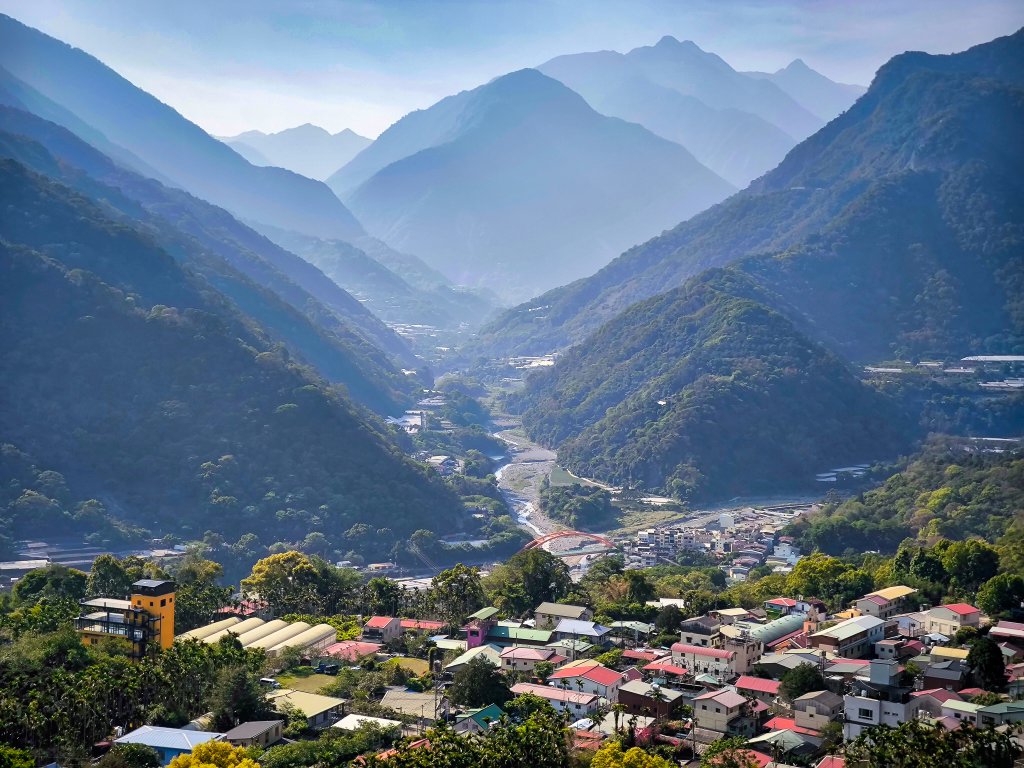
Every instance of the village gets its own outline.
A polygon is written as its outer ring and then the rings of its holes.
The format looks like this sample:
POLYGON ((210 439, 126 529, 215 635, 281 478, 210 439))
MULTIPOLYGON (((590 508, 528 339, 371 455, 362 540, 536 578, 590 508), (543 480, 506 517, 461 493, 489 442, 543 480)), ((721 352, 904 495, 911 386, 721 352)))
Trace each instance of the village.
MULTIPOLYGON (((303 739, 328 730, 379 729, 386 744, 407 736, 409 749, 430 746, 418 737, 429 728, 444 724, 461 734, 482 735, 525 700, 548 706, 563 717, 575 750, 594 750, 626 733, 633 744, 670 747, 684 765, 723 738, 739 737, 758 766, 839 768, 845 761, 833 753, 872 727, 917 721, 949 730, 973 726, 1007 730, 1024 718, 1024 623, 990 620, 967 602, 928 606, 913 587, 899 585, 871 591, 836 611, 812 595, 775 596, 752 608, 726 607, 693 616, 684 599, 658 598, 645 602, 656 619, 597 623, 590 607, 559 602, 539 602, 524 619, 489 605, 459 617, 365 616, 356 636, 341 640, 335 625, 273 618, 264 602, 254 599, 223 610, 221 619, 175 636, 173 581, 144 580, 135 583, 127 600, 86 599, 75 627, 88 646, 111 636, 127 639, 140 659, 151 645, 236 643, 265 653, 268 670, 261 683, 280 718, 241 723, 226 732, 208 731, 210 717, 201 717, 181 729, 147 725, 117 736, 115 744, 145 744, 157 750, 165 764, 205 740, 266 747, 291 741, 285 732, 298 716, 303 739), (347 674, 364 675, 387 666, 407 669, 404 679, 350 698, 329 695, 332 680, 347 674), (966 647, 982 629, 999 652, 1003 679, 993 680, 966 647)), ((800 555, 785 538, 775 535, 743 547, 742 556, 767 543, 766 562, 785 569, 800 555)), ((642 533, 642 543, 663 552, 668 544, 642 533)))

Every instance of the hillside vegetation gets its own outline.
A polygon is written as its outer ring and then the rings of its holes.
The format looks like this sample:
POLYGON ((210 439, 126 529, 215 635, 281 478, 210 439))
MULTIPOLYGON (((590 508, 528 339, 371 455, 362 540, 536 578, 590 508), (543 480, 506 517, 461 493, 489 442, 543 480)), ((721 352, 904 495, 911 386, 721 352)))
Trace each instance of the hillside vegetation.
POLYGON ((8 159, 0 164, 5 215, 0 246, 0 369, 0 401, 17 405, 0 411, 0 435, 66 477, 82 498, 98 498, 118 517, 150 529, 192 539, 211 529, 230 539, 253 533, 264 542, 300 540, 312 530, 335 536, 356 522, 388 523, 380 539, 400 538, 424 525, 458 527, 458 501, 421 467, 404 458, 372 417, 300 365, 200 277, 183 268, 145 233, 107 218, 102 210, 67 188, 47 181, 8 159))

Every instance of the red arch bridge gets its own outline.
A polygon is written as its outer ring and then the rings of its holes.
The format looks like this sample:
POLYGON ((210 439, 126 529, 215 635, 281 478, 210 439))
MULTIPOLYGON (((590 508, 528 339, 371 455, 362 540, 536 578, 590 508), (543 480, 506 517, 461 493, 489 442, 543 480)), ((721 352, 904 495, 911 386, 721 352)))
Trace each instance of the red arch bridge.
POLYGON ((564 530, 550 533, 540 536, 527 543, 521 551, 524 551, 540 547, 549 542, 560 539, 567 538, 575 538, 586 539, 603 545, 611 549, 617 549, 616 544, 606 537, 596 534, 572 530, 564 530))

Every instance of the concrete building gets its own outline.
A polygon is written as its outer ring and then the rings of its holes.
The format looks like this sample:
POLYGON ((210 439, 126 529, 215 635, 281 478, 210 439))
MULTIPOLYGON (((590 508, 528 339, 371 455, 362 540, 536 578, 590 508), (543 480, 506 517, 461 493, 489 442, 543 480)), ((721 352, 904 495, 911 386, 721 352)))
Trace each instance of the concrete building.
POLYGON ((603 665, 593 660, 579 660, 564 665, 555 671, 548 679, 548 685, 586 692, 593 693, 612 703, 617 701, 619 687, 626 681, 622 674, 603 665))
POLYGON ((749 701, 744 697, 732 690, 716 690, 699 695, 693 699, 694 716, 697 727, 723 734, 745 734, 753 731, 752 725, 748 728, 743 721, 749 720, 749 701))
POLYGON ((658 686, 639 680, 635 680, 623 684, 618 691, 618 703, 624 706, 628 714, 652 716, 658 718, 671 717, 685 701, 685 695, 680 691, 658 686))
POLYGON ((825 651, 844 658, 862 658, 873 650, 875 643, 884 639, 885 620, 873 616, 867 615, 845 620, 833 626, 810 635, 809 640, 812 648, 825 651))
POLYGON ((723 681, 731 678, 736 674, 732 668, 736 653, 717 648, 711 648, 681 643, 676 643, 671 646, 673 664, 685 668, 695 675, 704 674, 710 674, 723 681))
POLYGON ((556 667, 568 661, 568 657, 558 654, 555 650, 548 648, 520 647, 513 647, 503 650, 500 655, 501 669, 508 671, 517 671, 532 674, 537 664, 543 662, 549 663, 556 667))
POLYGON ((904 611, 904 607, 911 596, 916 594, 917 590, 903 585, 899 585, 874 591, 855 601, 855 606, 862 614, 886 620, 904 611))
POLYGON ((872 660, 869 665, 867 677, 857 676, 850 684, 851 693, 844 696, 844 737, 848 740, 854 739, 867 729, 879 725, 896 726, 915 718, 919 707, 919 700, 912 696, 912 688, 900 684, 899 666, 894 660, 872 660))
POLYGON ((582 718, 596 711, 600 705, 600 696, 593 693, 568 690, 553 686, 528 683, 519 683, 511 687, 512 694, 520 695, 528 693, 536 695, 546 700, 557 712, 566 712, 576 718, 582 718))
POLYGON ((831 691, 824 690, 811 692, 803 695, 793 701, 794 721, 798 727, 819 731, 828 723, 842 719, 844 708, 844 701, 842 697, 831 691))
POLYGON ((318 730, 329 726, 339 718, 345 703, 343 699, 295 690, 281 688, 268 692, 267 698, 278 713, 282 712, 286 703, 291 705, 306 717, 308 728, 318 730))
POLYGON ((979 609, 966 603, 956 603, 933 607, 925 612, 926 620, 926 632, 931 633, 939 633, 952 638, 963 627, 979 628, 981 613, 979 609))
POLYGON ((593 617, 593 612, 589 608, 582 606, 566 605, 548 602, 543 602, 534 610, 535 628, 540 629, 554 629, 562 619, 569 619, 583 621, 590 621, 593 617))
POLYGON ((400 619, 396 617, 378 616, 372 616, 364 625, 362 633, 362 639, 367 642, 385 644, 399 638, 402 632, 400 619))
POLYGON ((221 741, 226 734, 144 725, 115 740, 115 744, 138 744, 148 746, 155 750, 162 765, 167 765, 176 757, 183 754, 190 754, 195 746, 211 741, 221 741))
POLYGON ((267 747, 281 741, 284 724, 284 720, 269 720, 267 721, 252 721, 243 723, 227 732, 224 736, 224 740, 236 746, 248 747, 252 746, 267 747))
POLYGON ((130 646, 130 658, 138 660, 157 648, 166 649, 172 645, 174 638, 175 585, 173 581, 144 579, 134 582, 129 599, 95 598, 81 601, 82 612, 74 624, 85 646, 97 645, 104 638, 112 638, 126 641, 130 646))

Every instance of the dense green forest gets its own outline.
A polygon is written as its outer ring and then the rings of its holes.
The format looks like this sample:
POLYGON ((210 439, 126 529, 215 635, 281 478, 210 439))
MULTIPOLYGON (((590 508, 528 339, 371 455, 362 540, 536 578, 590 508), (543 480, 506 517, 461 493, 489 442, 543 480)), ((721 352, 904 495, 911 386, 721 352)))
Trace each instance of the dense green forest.
POLYGON ((739 194, 640 246, 634 247, 593 276, 549 292, 504 314, 484 329, 465 356, 544 353, 580 342, 631 304, 680 285, 703 269, 750 258, 738 267, 776 291, 804 317, 811 337, 832 342, 837 350, 869 361, 891 355, 1020 350, 1024 333, 1022 247, 1024 240, 1024 152, 1016 138, 1024 113, 1024 75, 1020 68, 1024 31, 951 56, 901 55, 882 68, 868 92, 853 107, 793 150, 780 166, 739 194))
POLYGON ((921 455, 879 487, 843 502, 830 504, 817 514, 799 520, 791 529, 803 547, 839 555, 848 550, 860 552, 870 549, 893 553, 906 538, 926 543, 941 538, 956 540, 979 537, 1004 549, 1024 541, 1024 512, 1021 495, 1024 484, 1024 458, 1017 450, 1001 453, 978 453, 975 447, 961 441, 935 439, 921 455))
POLYGON ((893 402, 863 384, 835 356, 806 338, 784 317, 759 301, 765 294, 744 276, 720 270, 708 272, 677 290, 636 305, 560 358, 554 368, 531 375, 524 393, 509 398, 511 405, 524 408, 524 424, 535 438, 559 448, 560 461, 575 473, 620 484, 662 489, 683 500, 760 493, 813 483, 813 475, 838 464, 890 458, 906 447, 910 425, 893 402))
POLYGON ((49 182, 9 159, 2 162, 4 221, 3 236, 47 251, 0 244, 0 369, 0 400, 15 405, 0 412, 0 434, 48 468, 62 473, 81 499, 98 498, 118 519, 189 540, 211 530, 230 540, 255 536, 262 545, 301 540, 313 531, 336 537, 359 521, 374 523, 378 542, 393 542, 424 526, 458 529, 462 515, 457 498, 426 470, 405 458, 372 417, 290 359, 286 349, 268 340, 199 277, 183 268, 144 233, 105 217, 102 210, 65 187, 49 182))
POLYGON ((612 497, 610 492, 602 488, 574 483, 568 486, 554 486, 549 484, 546 477, 540 492, 540 505, 546 515, 574 530, 603 530, 614 525, 619 510, 612 504, 612 497))

